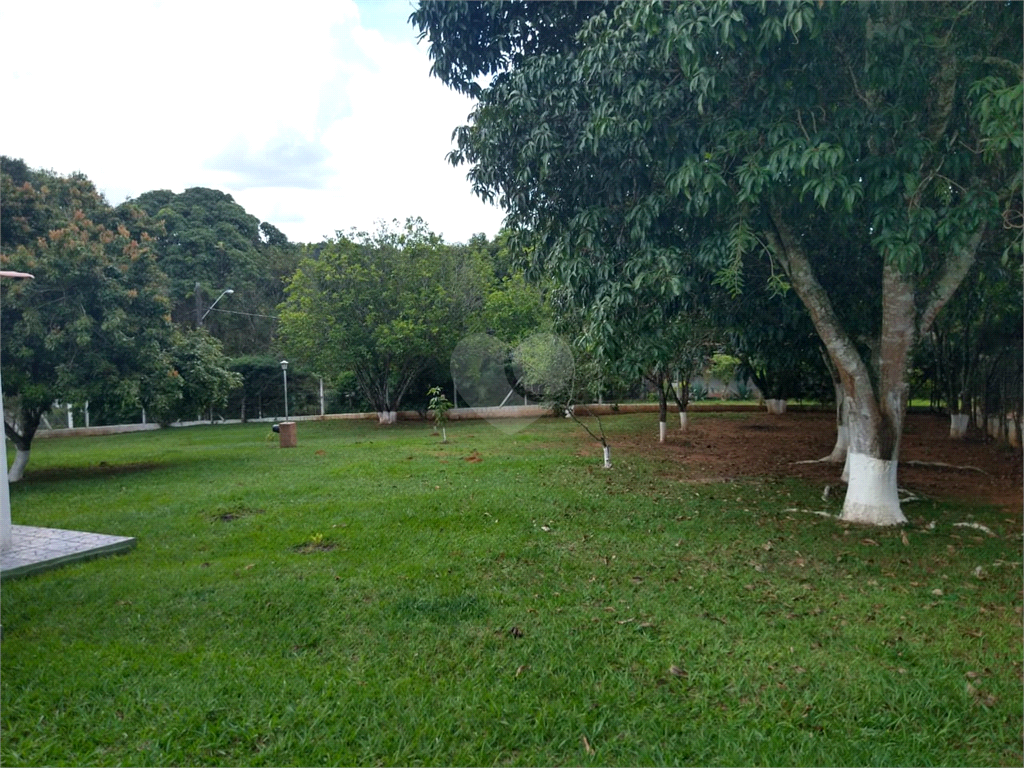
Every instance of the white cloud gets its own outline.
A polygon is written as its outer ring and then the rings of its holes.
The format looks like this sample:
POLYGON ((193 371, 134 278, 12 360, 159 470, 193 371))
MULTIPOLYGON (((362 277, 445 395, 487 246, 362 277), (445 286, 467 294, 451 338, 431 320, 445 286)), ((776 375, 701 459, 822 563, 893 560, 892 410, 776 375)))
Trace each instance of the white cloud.
POLYGON ((360 7, 351 0, 297 0, 289 4, 138 0, 134 2, 7 4, 0 7, 0 22, 7 33, 0 55, 0 86, 9 110, 2 129, 3 152, 36 167, 85 172, 115 203, 153 189, 207 186, 229 192, 251 213, 278 226, 294 240, 313 241, 351 227, 370 229, 376 220, 420 216, 450 241, 464 240, 477 231, 495 234, 502 214, 473 197, 463 170, 446 163, 452 129, 463 123, 473 104, 430 77, 425 46, 415 46, 415 30, 405 23, 409 7, 391 3, 387 30, 371 29, 360 24, 360 7))

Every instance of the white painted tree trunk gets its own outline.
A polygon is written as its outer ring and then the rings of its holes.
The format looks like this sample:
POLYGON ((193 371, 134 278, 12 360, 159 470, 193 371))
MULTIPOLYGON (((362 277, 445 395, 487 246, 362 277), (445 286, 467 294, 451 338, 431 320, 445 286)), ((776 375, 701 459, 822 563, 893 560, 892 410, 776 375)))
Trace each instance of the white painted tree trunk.
POLYGON ((664 443, 666 439, 667 431, 667 425, 665 421, 659 421, 659 443, 664 443))
POLYGON ((603 446, 603 468, 607 469, 611 469, 612 467, 610 455, 611 455, 610 446, 603 446))
POLYGON ((765 402, 767 413, 775 415, 783 415, 786 411, 787 401, 784 399, 767 399, 765 402))
POLYGON ((950 437, 956 439, 963 439, 966 437, 970 419, 969 414, 963 413, 950 413, 950 437))
POLYGON ((1007 422, 1007 441, 1011 447, 1016 448, 1020 446, 1020 439, 1019 420, 1017 414, 1009 414, 1007 422))
POLYGON ((989 436, 994 439, 999 439, 1001 436, 1001 426, 999 416, 989 416, 987 424, 987 432, 989 436))
POLYGON ((849 454, 849 429, 847 424, 837 425, 837 438, 832 453, 825 459, 830 462, 837 463, 841 461, 845 462, 849 454))
MULTIPOLYGON (((845 394, 845 390, 841 383, 834 383, 836 402, 836 413, 837 435, 836 442, 830 455, 826 457, 825 461, 834 463, 845 462, 849 451, 849 401, 845 394)), ((844 466, 844 480, 848 479, 847 470, 844 466)))
POLYGON ((688 413, 685 411, 680 411, 679 414, 680 430, 685 432, 688 428, 688 413))
POLYGON ((842 472, 841 479, 844 483, 849 483, 850 473, 850 456, 851 454, 848 447, 844 463, 844 467, 842 472))
POLYGON ((28 463, 30 455, 30 450, 23 450, 18 448, 13 462, 8 474, 8 482, 12 483, 20 481, 23 477, 24 470, 28 463))
POLYGON ((897 525, 907 522, 901 510, 897 490, 897 461, 879 459, 850 451, 849 456, 849 484, 841 517, 845 521, 884 526, 897 525))
POLYGON ((397 420, 397 411, 379 411, 378 416, 379 424, 386 425, 395 424, 397 420))
POLYGON ((878 335, 874 373, 836 313, 829 296, 816 276, 801 240, 787 222, 780 208, 771 208, 772 228, 763 232, 773 252, 781 258, 795 292, 807 308, 819 336, 850 398, 847 468, 848 487, 841 520, 884 526, 907 522, 899 506, 896 477, 902 430, 909 396, 908 370, 910 353, 919 335, 928 333, 935 318, 955 292, 974 263, 986 230, 980 225, 967 242, 956 247, 942 265, 925 306, 918 307, 918 289, 924 286, 884 259, 882 266, 881 328, 878 335))

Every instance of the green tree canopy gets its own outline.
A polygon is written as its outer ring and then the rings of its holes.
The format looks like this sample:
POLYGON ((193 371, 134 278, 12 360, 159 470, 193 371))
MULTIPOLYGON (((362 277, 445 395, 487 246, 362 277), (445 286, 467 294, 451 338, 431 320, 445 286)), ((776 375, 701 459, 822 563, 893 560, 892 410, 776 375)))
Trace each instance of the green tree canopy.
POLYGON ((351 371, 365 397, 381 415, 382 421, 390 421, 417 377, 436 361, 447 361, 458 339, 466 332, 469 317, 482 307, 491 267, 478 251, 446 244, 419 219, 409 219, 403 228, 382 228, 373 235, 354 233, 349 237, 339 237, 313 249, 304 258, 287 289, 287 299, 281 307, 281 325, 286 352, 329 378, 351 371))
POLYGON ((225 406, 230 392, 243 384, 242 374, 231 369, 229 360, 223 353, 221 344, 204 329, 175 329, 169 349, 169 356, 174 369, 170 376, 161 376, 159 381, 151 381, 151 392, 160 397, 151 397, 148 411, 154 420, 165 426, 175 421, 202 420, 208 410, 225 406))
POLYGON ((280 230, 248 213, 228 194, 216 190, 196 187, 178 194, 165 190, 147 192, 130 202, 164 225, 154 245, 160 268, 168 275, 173 318, 180 328, 194 328, 201 324, 222 341, 228 354, 265 354, 273 345, 277 330, 276 307, 283 299, 284 280, 293 273, 301 254, 301 248, 289 242, 280 230), (234 291, 207 314, 211 305, 226 288, 234 291))
MULTIPOLYGON (((497 72, 479 96, 470 124, 458 129, 453 162, 466 164, 477 191, 507 209, 509 225, 538 239, 533 266, 574 288, 598 285, 604 273, 624 276, 604 289, 624 300, 650 280, 677 294, 672 260, 698 260, 716 269, 724 286, 740 289, 747 256, 764 256, 802 300, 851 400, 850 442, 851 468, 844 518, 883 524, 901 522, 895 471, 908 391, 909 352, 956 290, 982 247, 1000 247, 1020 259, 1022 5, 1018 3, 624 3, 557 30, 565 37, 536 51, 528 37, 453 34, 469 13, 423 2, 413 19, 430 41, 436 74, 463 90, 469 77, 497 72), (822 276, 826 263, 874 263, 869 295, 881 297, 871 337, 855 338, 845 320, 844 299, 822 276)), ((498 14, 500 3, 472 7, 498 14)))
POLYGON ((87 178, 79 174, 63 177, 47 171, 26 171, 23 163, 1 159, 0 173, 6 230, 0 261, 4 268, 31 273, 35 279, 2 282, 2 353, 4 394, 11 406, 4 429, 20 453, 11 471, 11 480, 19 479, 42 415, 57 401, 110 403, 115 408, 126 404, 145 405, 151 393, 147 383, 153 376, 173 376, 173 366, 167 353, 172 329, 164 276, 157 267, 149 232, 157 228, 140 210, 129 207, 112 210, 87 178), (15 174, 6 173, 9 163, 15 174))

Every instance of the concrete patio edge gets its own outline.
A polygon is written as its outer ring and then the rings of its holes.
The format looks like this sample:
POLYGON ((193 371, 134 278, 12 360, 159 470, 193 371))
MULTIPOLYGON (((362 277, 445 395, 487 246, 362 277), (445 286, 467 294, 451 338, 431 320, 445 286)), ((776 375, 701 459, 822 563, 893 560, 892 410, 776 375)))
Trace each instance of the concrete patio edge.
POLYGON ((136 546, 136 538, 61 529, 13 525, 12 530, 12 547, 0 554, 0 581, 29 576, 69 564, 106 556, 128 552, 136 546))

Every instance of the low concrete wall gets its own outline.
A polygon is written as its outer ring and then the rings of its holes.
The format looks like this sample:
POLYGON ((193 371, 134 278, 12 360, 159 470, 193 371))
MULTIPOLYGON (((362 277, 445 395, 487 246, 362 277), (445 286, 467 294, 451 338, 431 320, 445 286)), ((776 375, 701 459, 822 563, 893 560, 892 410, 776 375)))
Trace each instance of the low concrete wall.
MULTIPOLYGON (((480 408, 453 408, 448 411, 448 418, 453 421, 481 419, 510 418, 536 418, 553 416, 550 407, 538 405, 480 408)), ((102 426, 83 428, 40 430, 36 433, 35 438, 48 438, 82 436, 96 436, 156 430, 160 428, 157 423, 102 426)), ((576 404, 575 409, 578 416, 594 415, 605 416, 620 414, 657 413, 659 409, 658 403, 635 403, 631 404, 576 404)), ((719 402, 704 402, 688 405, 688 413, 717 412, 765 412, 764 406, 749 404, 731 404, 719 402)), ((346 420, 379 420, 376 412, 351 413, 299 416, 290 416, 288 421, 303 422, 346 420)), ((239 420, 223 420, 212 423, 208 421, 177 422, 169 426, 173 428, 243 423, 239 420)), ((787 412, 826 411, 834 410, 829 406, 789 405, 787 412)), ((418 411, 398 411, 397 416, 399 421, 426 421, 418 411)), ((267 417, 259 419, 249 419, 247 423, 279 423, 284 420, 279 417, 267 417)), ((673 414, 677 410, 673 404, 668 410, 673 414)))
POLYGON ((34 438, 50 438, 80 436, 96 436, 157 430, 161 427, 157 424, 148 423, 142 424, 112 425, 95 427, 66 429, 38 430, 34 438))

